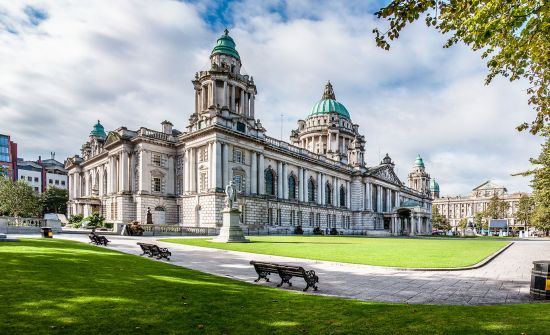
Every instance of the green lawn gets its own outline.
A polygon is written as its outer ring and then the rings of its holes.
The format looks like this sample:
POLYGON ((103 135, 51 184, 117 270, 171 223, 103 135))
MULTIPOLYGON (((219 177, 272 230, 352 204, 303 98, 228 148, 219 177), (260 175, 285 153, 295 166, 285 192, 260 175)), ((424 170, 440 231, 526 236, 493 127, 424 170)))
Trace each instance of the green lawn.
POLYGON ((136 256, 124 254, 81 243, 52 239, 26 239, 18 243, 0 243, 0 334, 355 334, 546 334, 550 328, 550 314, 546 305, 482 306, 478 307, 411 305, 366 302, 305 294, 254 285, 198 272, 136 256))
POLYGON ((208 239, 193 239, 187 238, 163 239, 163 241, 188 245, 264 254, 349 263, 364 264, 383 266, 418 268, 429 268, 458 267, 472 265, 477 263, 506 245, 508 242, 488 240, 463 240, 384 238, 346 237, 312 236, 264 236, 260 237, 250 237, 251 243, 235 243, 229 244, 212 242, 208 239))

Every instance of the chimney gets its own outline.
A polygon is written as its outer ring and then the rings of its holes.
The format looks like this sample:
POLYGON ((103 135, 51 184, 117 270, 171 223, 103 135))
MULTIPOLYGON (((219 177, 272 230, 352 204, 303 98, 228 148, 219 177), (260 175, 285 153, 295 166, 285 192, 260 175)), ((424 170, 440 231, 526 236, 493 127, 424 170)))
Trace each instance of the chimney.
POLYGON ((161 123, 162 127, 162 132, 166 134, 170 135, 172 134, 172 130, 173 124, 169 121, 166 120, 161 123))
POLYGON ((51 152, 51 159, 54 160, 55 160, 55 152, 51 152))

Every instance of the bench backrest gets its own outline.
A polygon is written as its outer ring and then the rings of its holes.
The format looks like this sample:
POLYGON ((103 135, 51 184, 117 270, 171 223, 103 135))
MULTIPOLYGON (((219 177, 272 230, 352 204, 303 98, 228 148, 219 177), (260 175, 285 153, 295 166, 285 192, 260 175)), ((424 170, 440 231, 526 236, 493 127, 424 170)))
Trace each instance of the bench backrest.
POLYGON ((303 276, 305 272, 303 268, 298 266, 286 266, 282 265, 284 266, 279 266, 278 269, 280 272, 294 276, 303 276))

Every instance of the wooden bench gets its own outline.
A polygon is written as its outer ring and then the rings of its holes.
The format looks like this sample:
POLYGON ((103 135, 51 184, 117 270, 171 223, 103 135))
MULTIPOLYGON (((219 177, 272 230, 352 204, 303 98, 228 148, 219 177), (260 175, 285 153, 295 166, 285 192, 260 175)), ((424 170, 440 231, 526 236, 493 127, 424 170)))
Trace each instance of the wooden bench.
POLYGON ((302 267, 289 265, 271 263, 251 261, 250 264, 253 265, 259 277, 254 281, 257 282, 262 278, 269 282, 268 276, 273 273, 277 273, 281 279, 281 283, 276 286, 281 287, 285 283, 292 287, 290 280, 293 277, 299 277, 304 279, 306 283, 306 287, 302 290, 305 292, 311 286, 316 292, 318 288, 316 284, 319 282, 318 276, 316 275, 314 270, 306 270, 302 267))
POLYGON ((101 245, 108 246, 106 245, 110 242, 105 236, 94 234, 96 233, 91 233, 87 236, 89 236, 91 242, 89 243, 93 243, 97 245, 101 245))
POLYGON ((152 244, 140 242, 136 243, 140 246, 143 252, 140 256, 147 255, 151 258, 155 256, 158 260, 159 259, 165 258, 166 260, 170 260, 169 257, 171 256, 171 252, 166 248, 160 248, 159 246, 152 244))

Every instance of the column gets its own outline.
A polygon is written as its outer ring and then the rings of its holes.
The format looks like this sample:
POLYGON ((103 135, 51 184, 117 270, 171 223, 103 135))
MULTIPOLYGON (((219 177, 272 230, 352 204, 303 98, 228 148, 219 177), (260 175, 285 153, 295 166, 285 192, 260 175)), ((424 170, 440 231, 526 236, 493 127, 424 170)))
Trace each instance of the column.
POLYGON ((283 191, 282 182, 283 178, 282 174, 282 164, 279 160, 277 163, 277 198, 283 199, 283 191))
POLYGON ((377 187, 377 207, 379 212, 383 212, 384 209, 382 207, 382 187, 377 187))
POLYGON ((184 154, 184 192, 190 192, 190 151, 191 150, 187 149, 184 154))
POLYGON ((212 89, 212 104, 217 107, 218 103, 217 94, 217 89, 216 80, 213 80, 211 85, 212 89))
POLYGON ((245 107, 244 109, 245 103, 245 94, 243 89, 241 89, 240 100, 239 107, 239 111, 238 113, 242 115, 245 115, 245 107))
POLYGON ((283 174, 283 178, 282 182, 283 184, 283 199, 288 199, 288 176, 287 165, 286 163, 282 163, 283 174))
POLYGON ((199 111, 199 95, 198 90, 195 89, 195 112, 198 113, 199 111))
POLYGON ((326 176, 325 174, 321 174, 321 190, 320 194, 321 198, 321 203, 322 205, 326 205, 326 194, 325 196, 326 189, 326 185, 325 187, 326 181, 326 176))
POLYGON ((212 158, 213 162, 213 165, 215 169, 215 182, 214 184, 216 189, 224 189, 222 182, 222 147, 220 142, 216 141, 213 145, 214 145, 214 150, 215 154, 212 158))
POLYGON ((253 93, 251 93, 250 96, 250 112, 249 114, 250 118, 254 119, 255 117, 254 111, 254 107, 255 97, 253 93))
POLYGON ((317 174, 317 193, 316 191, 317 197, 317 204, 322 204, 322 189, 321 185, 322 183, 321 178, 321 174, 319 171, 317 174))
POLYGON ((247 92, 245 92, 244 97, 244 106, 243 104, 244 110, 244 115, 247 117, 249 117, 249 93, 247 92))
POLYGON ((400 207, 400 192, 396 192, 396 202, 395 206, 398 207, 400 207))
POLYGON ((116 160, 115 156, 111 156, 110 158, 111 162, 110 167, 110 173, 111 187, 110 191, 111 193, 115 193, 118 191, 117 188, 117 179, 116 164, 116 160))
POLYGON ((208 158, 209 162, 208 167, 209 165, 208 174, 208 189, 211 190, 215 190, 216 187, 215 182, 216 173, 215 168, 215 163, 214 159, 215 155, 215 151, 214 142, 210 142, 209 144, 208 142, 208 158))
POLYGON ((195 164, 195 149, 190 147, 189 152, 189 184, 190 186, 189 191, 192 192, 196 191, 196 187, 195 164))
POLYGON ((333 178, 332 189, 332 203, 334 207, 336 207, 338 206, 338 202, 337 197, 338 197, 337 192, 338 194, 337 178, 335 177, 333 178))
POLYGON ((264 154, 260 152, 259 156, 258 165, 259 172, 258 170, 258 178, 259 176, 258 183, 258 189, 259 187, 258 193, 261 194, 265 194, 265 167, 264 154))
POLYGON ((221 187, 225 188, 227 184, 228 185, 230 180, 229 161, 229 145, 225 142, 223 145, 223 186, 221 187))
POLYGON ((81 177, 80 173, 76 173, 78 174, 75 174, 75 198, 80 198, 81 196, 81 177))
POLYGON ((340 205, 340 181, 337 177, 336 180, 336 184, 334 192, 335 192, 335 206, 339 207, 340 205))
MULTIPOLYGON (((136 156, 135 158, 135 153, 131 152, 133 153, 130 155, 129 166, 129 185, 128 190, 131 191, 135 191, 135 182, 136 178, 135 163, 136 156)), ((102 184, 102 179, 103 177, 101 172, 100 183, 101 186, 102 184)), ((103 171, 103 170, 104 169, 100 170, 103 171)))
POLYGON ((392 208, 393 208, 393 204, 391 202, 391 197, 392 191, 393 190, 389 189, 387 191, 387 201, 388 207, 387 211, 390 212, 391 212, 392 208))
POLYGON ((303 190, 304 186, 304 169, 301 167, 299 167, 298 180, 299 178, 298 193, 298 197, 299 201, 303 202, 304 200, 304 194, 303 190))
POLYGON ((223 84, 223 103, 222 105, 227 107, 228 105, 228 90, 227 81, 224 81, 223 84))
POLYGON ((346 181, 346 194, 347 192, 346 201, 346 207, 350 209, 351 209, 351 183, 348 181, 346 181))
POLYGON ((119 179, 120 191, 123 192, 127 192, 128 190, 128 171, 129 173, 128 164, 129 159, 128 152, 124 150, 123 150, 120 155, 119 162, 119 179))
POLYGON ((235 85, 231 85, 231 111, 235 112, 235 85))
POLYGON ((251 194, 258 194, 257 183, 258 179, 257 160, 257 153, 252 151, 251 152, 251 167, 250 182, 251 188, 250 190, 251 194))

